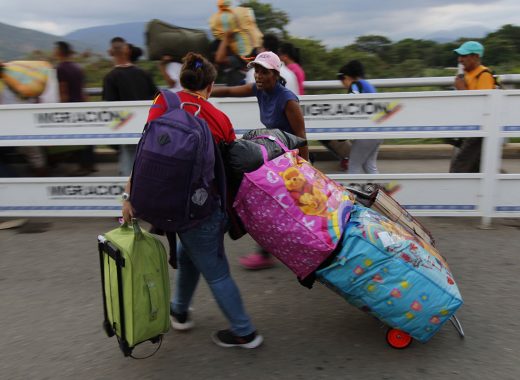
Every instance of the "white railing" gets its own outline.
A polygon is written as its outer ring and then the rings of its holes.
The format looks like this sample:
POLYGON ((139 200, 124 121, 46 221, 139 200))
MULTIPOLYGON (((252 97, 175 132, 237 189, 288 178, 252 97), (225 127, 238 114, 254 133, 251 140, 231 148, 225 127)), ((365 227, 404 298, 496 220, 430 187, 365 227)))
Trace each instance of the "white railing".
MULTIPOLYGON (((520 217, 520 174, 499 174, 502 138, 520 137, 520 90, 485 91, 445 91, 388 93, 353 95, 310 95, 301 97, 301 106, 305 116, 307 133, 310 140, 376 138, 483 137, 482 172, 474 174, 429 173, 415 174, 396 173, 372 175, 330 175, 343 183, 389 183, 400 190, 394 194, 395 198, 414 214, 428 216, 474 216, 482 218, 483 225, 489 226, 492 217, 520 217)), ((0 146, 43 145, 87 145, 136 144, 147 116, 149 102, 96 102, 90 103, 21 105, 0 106, 0 146)), ((119 196, 127 179, 120 177, 76 177, 72 178, 0 178, 0 216, 117 216, 120 212, 119 196)), ((260 128, 256 98, 211 99, 229 116, 238 134, 252 128, 260 128)))
MULTIPOLYGON (((418 78, 398 78, 376 79, 370 79, 370 82, 377 88, 395 88, 418 87, 448 87, 453 86, 454 78, 452 77, 422 77, 418 78)), ((342 90, 344 87, 339 80, 319 80, 317 81, 305 81, 304 86, 305 90, 342 90)), ((503 74, 498 76, 500 83, 504 85, 504 87, 509 88, 516 84, 520 84, 520 74, 503 74)), ((94 88, 88 88, 86 92, 90 95, 101 95, 102 90, 99 86, 94 88)))
MULTIPOLYGON (((393 88, 416 87, 448 87, 453 86, 454 81, 454 77, 422 77, 418 78, 398 78, 376 79, 370 79, 370 82, 377 88, 393 88)), ((322 81, 312 81, 304 82, 305 89, 310 90, 335 90, 344 89, 342 84, 337 80, 324 80, 322 81)), ((503 86, 509 88, 516 84, 520 84, 520 74, 504 74, 498 75, 498 79, 503 86)))

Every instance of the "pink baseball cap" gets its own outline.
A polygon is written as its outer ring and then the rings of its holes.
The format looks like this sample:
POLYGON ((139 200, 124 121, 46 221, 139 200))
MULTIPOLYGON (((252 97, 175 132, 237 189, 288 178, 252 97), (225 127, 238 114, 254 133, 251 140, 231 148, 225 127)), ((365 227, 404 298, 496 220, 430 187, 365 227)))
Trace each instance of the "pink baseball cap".
POLYGON ((281 62, 278 56, 274 53, 270 51, 266 51, 261 53, 257 55, 254 61, 248 63, 247 67, 252 68, 256 64, 260 65, 266 69, 275 70, 280 73, 281 67, 281 62))

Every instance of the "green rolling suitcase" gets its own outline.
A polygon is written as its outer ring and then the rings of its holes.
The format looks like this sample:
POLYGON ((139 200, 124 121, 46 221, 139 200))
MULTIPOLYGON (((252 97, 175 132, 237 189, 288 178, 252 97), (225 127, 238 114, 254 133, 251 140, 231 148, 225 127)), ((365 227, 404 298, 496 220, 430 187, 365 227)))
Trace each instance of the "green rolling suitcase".
POLYGON ((119 343, 120 348, 125 356, 132 356, 132 352, 135 346, 146 341, 160 344, 162 340, 162 335, 169 330, 169 313, 170 291, 167 256, 164 246, 160 241, 149 233, 140 229, 135 219, 131 225, 124 224, 120 227, 98 236, 98 241, 101 275, 104 315, 103 327, 109 337, 116 335, 119 343))

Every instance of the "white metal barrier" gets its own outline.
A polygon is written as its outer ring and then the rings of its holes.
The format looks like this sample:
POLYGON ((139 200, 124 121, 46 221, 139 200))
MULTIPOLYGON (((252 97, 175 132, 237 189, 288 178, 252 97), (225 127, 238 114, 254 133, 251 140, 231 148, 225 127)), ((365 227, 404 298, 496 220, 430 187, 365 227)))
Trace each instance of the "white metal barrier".
MULTIPOLYGON (((309 140, 378 138, 483 137, 482 174, 458 174, 442 173, 428 174, 330 175, 343 183, 390 183, 400 190, 394 194, 396 199, 414 214, 427 216, 481 216, 484 225, 489 225, 492 217, 520 217, 520 174, 499 174, 502 138, 520 136, 520 90, 450 91, 364 94, 360 95, 311 95, 301 97, 301 105, 305 118, 309 140)), ((45 145, 84 145, 135 144, 140 136, 150 102, 100 102, 95 103, 16 105, 0 106, 0 146, 45 145)), ((61 178, 0 178, 0 216, 117 216, 121 212, 119 197, 127 178, 115 177, 61 178)), ((229 117, 239 135, 249 129, 262 127, 259 119, 256 98, 211 99, 229 117)))
MULTIPOLYGON (((453 87, 453 77, 418 77, 416 78, 392 78, 370 79, 370 83, 374 85, 377 88, 392 88, 415 87, 453 87)), ((322 80, 320 81, 308 81, 304 82, 304 88, 307 90, 323 90, 344 89, 343 84, 338 80, 322 80)), ((498 76, 499 81, 505 88, 514 88, 514 84, 520 84, 520 74, 503 74, 498 76)))
MULTIPOLYGON (((392 78, 370 79, 370 82, 377 88, 392 88, 415 87, 448 87, 453 86, 453 76, 449 77, 428 77, 406 78, 392 78)), ((344 90, 343 84, 338 80, 320 80, 318 81, 304 81, 304 90, 344 90)), ((512 86, 520 84, 520 74, 502 74, 497 76, 501 84, 508 88, 515 88, 512 86)), ((86 88, 88 95, 101 95, 102 91, 102 87, 86 88)))

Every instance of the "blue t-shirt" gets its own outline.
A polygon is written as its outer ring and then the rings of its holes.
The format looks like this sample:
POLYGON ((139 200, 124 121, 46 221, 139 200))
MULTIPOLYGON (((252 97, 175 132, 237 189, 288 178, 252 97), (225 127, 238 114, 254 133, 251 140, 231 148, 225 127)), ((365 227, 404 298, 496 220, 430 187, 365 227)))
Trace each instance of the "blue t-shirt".
POLYGON ((352 83, 349 89, 349 93, 375 93, 377 92, 374 86, 364 79, 361 79, 357 81, 352 83), (358 84, 360 84, 362 88, 363 89, 360 89, 358 84))
POLYGON ((285 108, 288 101, 293 100, 299 102, 298 97, 291 91, 283 86, 278 82, 272 91, 268 92, 264 90, 258 90, 256 84, 253 84, 253 94, 257 97, 259 106, 261 122, 269 129, 279 129, 288 133, 295 134, 285 114, 285 108))

